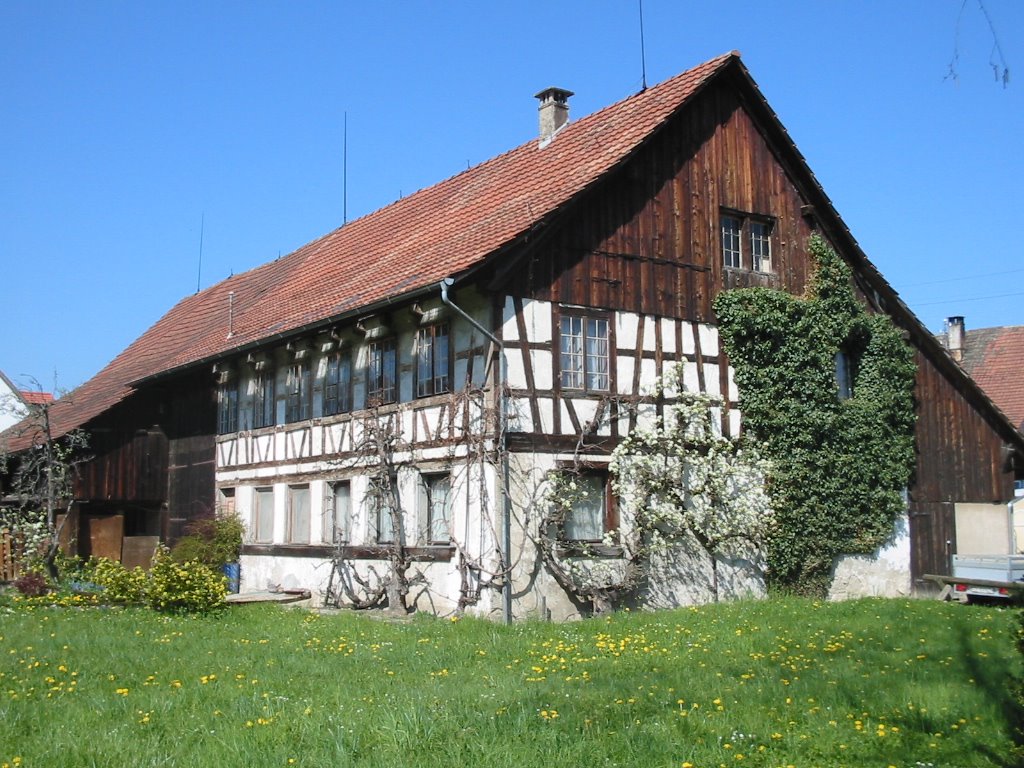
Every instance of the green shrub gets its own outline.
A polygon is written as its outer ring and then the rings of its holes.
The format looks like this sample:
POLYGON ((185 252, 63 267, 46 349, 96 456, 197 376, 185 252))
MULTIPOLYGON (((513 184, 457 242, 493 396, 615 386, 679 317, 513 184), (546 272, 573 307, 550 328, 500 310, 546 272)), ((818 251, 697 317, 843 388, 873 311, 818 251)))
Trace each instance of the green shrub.
POLYGON ((103 588, 105 598, 110 602, 124 604, 140 604, 146 602, 148 591, 148 576, 139 566, 129 570, 120 562, 104 558, 92 558, 86 566, 85 575, 88 580, 103 588))
POLYGON ((174 546, 171 553, 173 559, 180 563, 195 561, 214 569, 219 569, 223 564, 238 562, 244 533, 244 526, 239 517, 233 513, 194 521, 187 526, 186 533, 174 546))
POLYGON ((156 610, 164 612, 208 612, 224 605, 227 592, 225 577, 200 562, 194 561, 178 562, 172 558, 168 550, 162 547, 157 550, 150 573, 148 604, 156 610))

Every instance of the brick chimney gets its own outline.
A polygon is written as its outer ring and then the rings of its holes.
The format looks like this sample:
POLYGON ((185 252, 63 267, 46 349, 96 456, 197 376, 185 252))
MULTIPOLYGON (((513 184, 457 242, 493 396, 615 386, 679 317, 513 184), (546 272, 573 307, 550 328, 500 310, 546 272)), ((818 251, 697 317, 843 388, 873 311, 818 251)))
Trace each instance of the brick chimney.
POLYGON ((550 87, 534 95, 540 100, 539 111, 539 137, 542 144, 550 140, 557 131, 568 122, 569 116, 568 98, 574 95, 571 91, 554 87, 550 87))
POLYGON ((965 324, 963 316, 950 316, 946 322, 946 347, 953 359, 959 363, 963 361, 964 347, 965 324))

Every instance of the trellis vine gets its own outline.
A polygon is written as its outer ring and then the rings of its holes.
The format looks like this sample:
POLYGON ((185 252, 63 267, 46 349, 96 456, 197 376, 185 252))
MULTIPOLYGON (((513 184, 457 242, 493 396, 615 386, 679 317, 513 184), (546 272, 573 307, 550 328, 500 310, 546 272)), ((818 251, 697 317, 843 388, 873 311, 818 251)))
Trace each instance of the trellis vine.
POLYGON ((819 236, 809 242, 809 252, 816 269, 807 295, 800 298, 776 289, 750 288, 721 292, 714 303, 723 345, 734 368, 745 428, 757 437, 772 466, 768 487, 776 522, 768 546, 769 584, 773 589, 818 595, 827 593, 835 558, 844 554, 870 554, 886 541, 905 505, 902 495, 914 469, 914 364, 912 352, 886 314, 869 314, 853 292, 850 269, 819 236), (846 399, 839 396, 836 361, 839 354, 848 362, 853 392, 846 399))

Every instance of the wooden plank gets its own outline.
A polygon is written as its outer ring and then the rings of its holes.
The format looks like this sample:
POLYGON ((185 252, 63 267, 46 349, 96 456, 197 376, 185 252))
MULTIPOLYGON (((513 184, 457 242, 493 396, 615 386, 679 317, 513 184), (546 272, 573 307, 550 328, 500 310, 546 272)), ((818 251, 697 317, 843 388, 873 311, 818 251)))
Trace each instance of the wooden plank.
POLYGON ((149 569, 155 552, 159 542, 159 536, 126 536, 123 540, 121 559, 122 564, 129 569, 139 567, 145 570, 149 569))
POLYGON ((85 515, 83 522, 84 534, 88 543, 88 556, 99 557, 120 561, 122 553, 122 544, 124 525, 124 516, 120 514, 106 515, 90 515, 85 515))

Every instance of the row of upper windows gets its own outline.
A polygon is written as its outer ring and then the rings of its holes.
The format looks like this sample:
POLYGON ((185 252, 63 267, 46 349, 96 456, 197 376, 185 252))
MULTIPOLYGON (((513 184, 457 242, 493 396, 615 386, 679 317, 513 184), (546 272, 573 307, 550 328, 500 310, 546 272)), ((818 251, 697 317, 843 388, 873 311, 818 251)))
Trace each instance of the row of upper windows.
MULTIPOLYGON (((284 422, 289 423, 348 412, 354 409, 353 349, 344 349, 329 354, 318 368, 317 379, 323 397, 314 399, 314 369, 311 359, 296 360, 287 366, 284 379, 284 422)), ((253 370, 247 395, 241 396, 237 376, 223 383, 218 387, 218 434, 224 434, 276 425, 277 421, 278 373, 272 366, 265 365, 253 370)), ((418 328, 415 335, 415 391, 417 398, 451 391, 452 359, 448 323, 438 323, 418 328)), ((368 341, 365 346, 365 405, 370 406, 396 402, 399 388, 396 337, 368 341)))
MULTIPOLYGON (((362 405, 354 403, 355 362, 352 348, 330 353, 316 371, 310 359, 297 360, 287 366, 283 380, 284 422, 289 423, 349 412, 362 405), (314 385, 323 395, 314 399, 314 385)), ((559 320, 558 380, 562 389, 601 393, 609 391, 611 366, 610 319, 607 313, 562 311, 559 320)), ((218 434, 224 434, 276 425, 278 417, 278 371, 265 364, 253 370, 246 394, 241 394, 237 376, 223 383, 218 388, 218 434)), ((439 323, 418 328, 415 335, 415 397, 423 397, 451 392, 453 358, 448 323, 439 323)), ((366 342, 364 360, 365 406, 397 402, 399 388, 396 337, 389 337, 366 342)))

